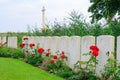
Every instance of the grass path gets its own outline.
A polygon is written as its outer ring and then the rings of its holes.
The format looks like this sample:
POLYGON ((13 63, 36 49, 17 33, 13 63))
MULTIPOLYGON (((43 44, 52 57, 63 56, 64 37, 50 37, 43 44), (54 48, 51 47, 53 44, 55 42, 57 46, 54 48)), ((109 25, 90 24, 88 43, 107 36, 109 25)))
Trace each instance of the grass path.
POLYGON ((40 70, 39 69, 28 64, 22 61, 16 59, 8 58, 0 58, 0 80, 65 80, 54 75, 47 73, 46 71, 40 70))

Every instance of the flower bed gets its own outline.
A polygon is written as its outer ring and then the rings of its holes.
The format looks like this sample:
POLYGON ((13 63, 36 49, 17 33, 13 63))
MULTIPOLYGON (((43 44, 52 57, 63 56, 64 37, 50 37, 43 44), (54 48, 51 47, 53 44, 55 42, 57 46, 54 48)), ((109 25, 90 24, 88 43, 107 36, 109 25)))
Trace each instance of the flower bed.
MULTIPOLYGON (((67 56, 64 54, 66 54, 63 50, 62 52, 58 51, 57 52, 53 54, 51 51, 51 49, 44 50, 44 49, 33 43, 28 44, 28 38, 23 38, 24 42, 20 44, 21 49, 9 49, 6 47, 1 47, 0 50, 0 56, 4 56, 18 58, 23 58, 24 61, 28 63, 41 69, 43 69, 49 72, 50 73, 55 74, 66 79, 67 80, 119 80, 120 78, 120 69, 119 65, 117 65, 113 64, 118 62, 114 59, 110 57, 108 60, 107 64, 105 65, 104 72, 101 73, 101 76, 97 76, 96 71, 96 66, 98 63, 97 59, 96 59, 99 55, 100 54, 99 51, 100 50, 97 45, 96 47, 95 45, 90 46, 90 50, 89 53, 83 55, 85 56, 89 55, 90 57, 91 58, 87 61, 86 62, 82 61, 78 61, 72 69, 68 66, 67 61, 67 56), (85 65, 83 68, 82 65, 85 65), (21 54, 22 53, 24 54, 21 54)), ((108 53, 107 52, 108 58, 110 53, 108 53)))

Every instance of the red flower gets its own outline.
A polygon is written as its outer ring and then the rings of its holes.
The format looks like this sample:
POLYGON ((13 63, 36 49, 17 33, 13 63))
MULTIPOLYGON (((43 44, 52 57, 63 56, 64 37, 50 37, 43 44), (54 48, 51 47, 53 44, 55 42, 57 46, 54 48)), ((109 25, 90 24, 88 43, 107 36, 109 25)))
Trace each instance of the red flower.
POLYGON ((50 60, 50 64, 54 64, 54 60, 50 60))
POLYGON ((90 50, 94 51, 93 50, 99 51, 99 48, 96 46, 92 45, 91 47, 90 45, 90 50))
POLYGON ((48 52, 47 51, 46 56, 49 57, 50 53, 48 52))
POLYGON ((56 59, 59 57, 56 55, 54 55, 53 58, 56 59))
POLYGON ((28 38, 26 37, 24 38, 22 39, 24 40, 28 40, 28 38))
POLYGON ((35 46, 35 44, 29 44, 30 48, 31 47, 35 46))
POLYGON ((39 48, 38 51, 39 53, 43 53, 44 51, 44 49, 43 48, 39 48))
POLYGON ((61 59, 64 59, 65 57, 65 55, 63 53, 61 56, 61 59))
POLYGON ((64 54, 64 51, 62 51, 62 54, 64 54))
POLYGON ((93 49, 92 54, 93 56, 97 57, 98 55, 98 51, 94 50, 93 49))
POLYGON ((26 45, 22 43, 21 45, 20 43, 20 48, 22 48, 26 45))

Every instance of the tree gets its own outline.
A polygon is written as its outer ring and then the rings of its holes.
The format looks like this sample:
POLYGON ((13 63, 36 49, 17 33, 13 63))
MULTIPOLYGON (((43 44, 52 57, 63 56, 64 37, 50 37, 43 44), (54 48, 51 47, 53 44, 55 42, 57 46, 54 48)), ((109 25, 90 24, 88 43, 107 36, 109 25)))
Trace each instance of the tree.
POLYGON ((117 16, 116 20, 117 18, 119 21, 120 17, 120 0, 90 0, 90 4, 91 3, 93 4, 89 7, 88 12, 91 12, 92 13, 91 18, 92 16, 92 22, 98 21, 102 19, 103 18, 105 18, 107 22, 108 22, 112 21, 115 17, 116 14, 117 16))

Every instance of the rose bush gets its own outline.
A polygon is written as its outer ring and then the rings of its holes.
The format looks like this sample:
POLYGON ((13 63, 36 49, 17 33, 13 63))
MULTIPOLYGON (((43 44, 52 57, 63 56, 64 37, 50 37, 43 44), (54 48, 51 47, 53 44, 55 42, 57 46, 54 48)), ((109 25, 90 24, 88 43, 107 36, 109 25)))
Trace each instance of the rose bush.
POLYGON ((24 38, 23 39, 23 43, 20 44, 20 49, 21 47, 25 56, 24 60, 26 60, 24 61, 35 66, 41 65, 42 63, 42 59, 43 61, 42 55, 38 52, 37 51, 35 46, 38 46, 33 43, 28 44, 28 40, 30 40, 26 37, 24 38))
POLYGON ((35 46, 38 46, 33 43, 28 44, 28 40, 30 39, 26 38, 23 38, 23 43, 20 44, 20 48, 22 48, 24 53, 26 56, 25 55, 25 60, 26 62, 35 66, 37 66, 42 69, 46 70, 51 73, 56 74, 62 77, 66 77, 65 78, 70 76, 72 73, 71 71, 70 73, 71 70, 68 66, 66 62, 67 62, 67 56, 66 56, 64 51, 60 52, 61 51, 57 51, 54 55, 51 51, 51 49, 45 50, 43 49, 45 48, 41 48, 41 47, 37 49, 35 46))
POLYGON ((98 55, 99 57, 99 48, 97 46, 93 45, 92 45, 88 48, 90 49, 89 53, 83 55, 85 56, 89 55, 90 56, 89 60, 85 62, 81 61, 78 61, 75 65, 74 70, 73 68, 74 73, 75 74, 67 79, 69 80, 99 80, 98 76, 97 78, 95 71, 96 73, 95 69, 96 71, 96 64, 98 64, 98 62, 96 58, 98 55), (83 65, 86 65, 84 67, 80 67, 83 65))

